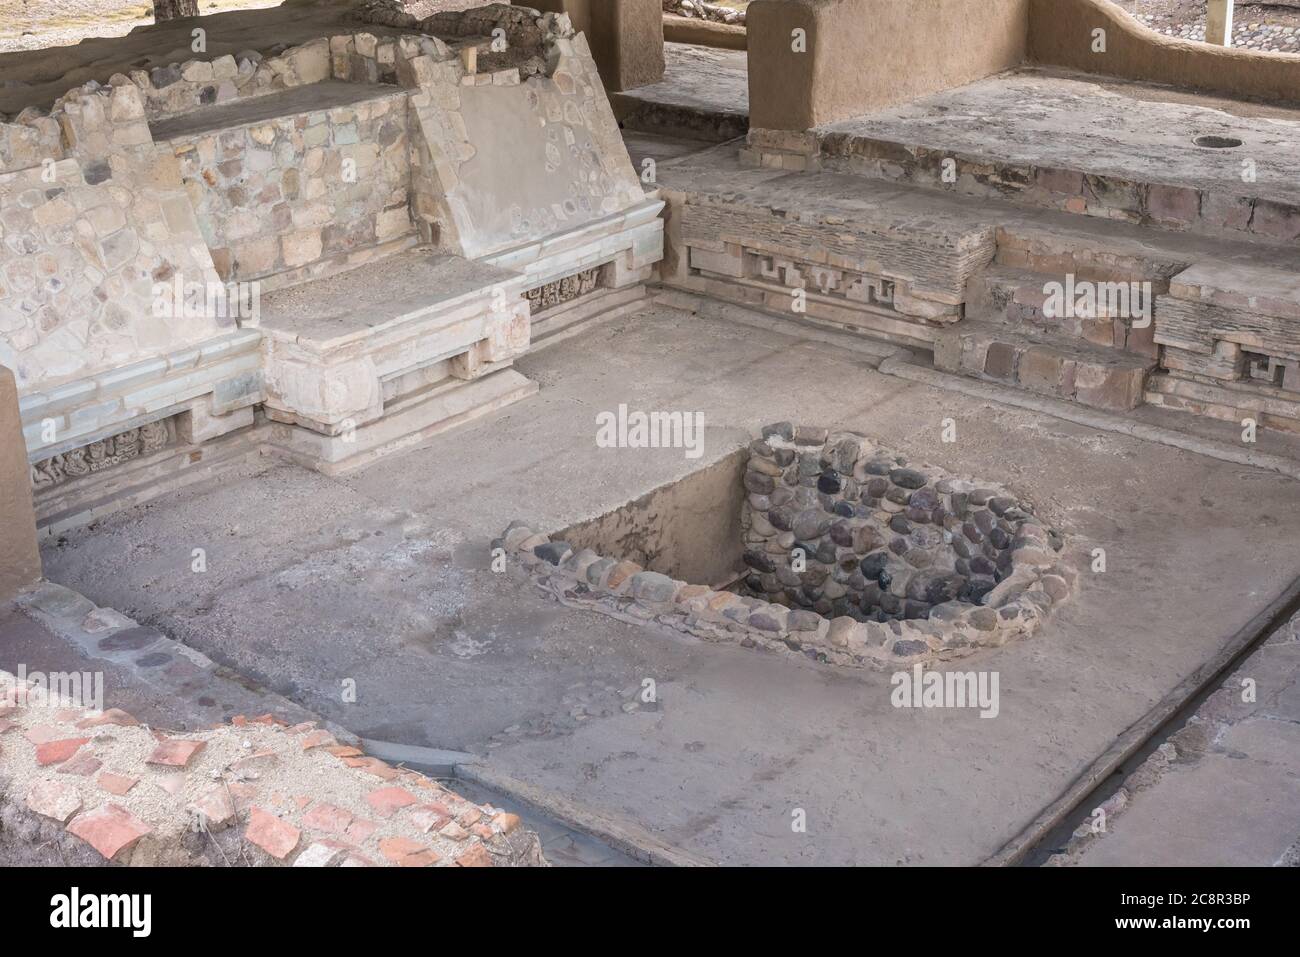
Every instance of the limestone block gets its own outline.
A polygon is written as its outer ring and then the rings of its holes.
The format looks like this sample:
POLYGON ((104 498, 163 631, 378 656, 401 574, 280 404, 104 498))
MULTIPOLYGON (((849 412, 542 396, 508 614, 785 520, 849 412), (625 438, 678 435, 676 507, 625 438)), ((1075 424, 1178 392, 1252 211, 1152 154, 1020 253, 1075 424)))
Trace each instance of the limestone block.
POLYGON ((303 419, 329 426, 339 426, 350 420, 357 425, 382 415, 382 390, 374 361, 368 356, 325 364, 304 356, 295 356, 282 344, 269 342, 265 354, 265 386, 268 405, 287 411, 303 419))
POLYGON ((224 415, 216 415, 212 413, 210 400, 202 399, 193 405, 189 411, 182 413, 178 420, 178 433, 182 442, 190 444, 198 444, 228 433, 236 429, 252 426, 254 422, 254 413, 251 405, 224 415))
POLYGON ((328 38, 319 38, 286 52, 283 57, 295 76, 297 85, 302 85, 321 82, 330 76, 332 63, 328 38))
POLYGON ((486 357, 489 362, 496 362, 510 360, 526 353, 530 344, 530 309, 527 301, 521 301, 505 311, 492 314, 488 320, 488 336, 486 342, 486 357))

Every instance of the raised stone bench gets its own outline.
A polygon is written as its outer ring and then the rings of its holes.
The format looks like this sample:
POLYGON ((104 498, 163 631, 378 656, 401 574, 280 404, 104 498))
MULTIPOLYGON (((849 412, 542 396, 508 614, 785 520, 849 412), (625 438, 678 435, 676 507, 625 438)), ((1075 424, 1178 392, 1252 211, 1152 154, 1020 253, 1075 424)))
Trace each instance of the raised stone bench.
POLYGON ((527 280, 516 272, 421 248, 381 260, 373 266, 275 291, 264 298, 260 322, 266 381, 266 412, 270 418, 299 428, 277 431, 275 443, 324 471, 361 463, 410 435, 423 436, 450 418, 461 422, 468 413, 482 414, 535 392, 537 386, 508 368, 513 359, 527 352, 530 338, 527 280), (468 408, 464 401, 470 388, 476 402, 468 408))

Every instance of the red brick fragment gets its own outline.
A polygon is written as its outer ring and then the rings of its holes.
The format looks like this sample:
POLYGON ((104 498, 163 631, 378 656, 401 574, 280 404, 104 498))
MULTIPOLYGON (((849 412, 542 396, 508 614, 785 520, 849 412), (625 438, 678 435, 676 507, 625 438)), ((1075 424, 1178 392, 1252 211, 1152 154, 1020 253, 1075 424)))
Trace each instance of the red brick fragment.
POLYGON ((189 810, 205 831, 220 831, 236 820, 236 811, 233 798, 223 782, 211 788, 189 806, 189 810))
POLYGON ((366 797, 367 802, 381 817, 388 818, 401 808, 417 803, 417 799, 403 788, 394 786, 373 790, 366 797))
POLYGON ((65 732, 51 724, 39 724, 29 728, 24 732, 24 736, 31 744, 38 745, 61 739, 65 732))
POLYGON ((358 845, 363 843, 378 829, 378 825, 365 819, 358 818, 354 820, 347 830, 346 837, 354 843, 358 845))
POLYGON ((88 843, 106 859, 111 860, 124 850, 132 846, 153 829, 121 806, 109 803, 77 816, 67 827, 68 831, 88 843))
POLYGON ((322 802, 313 806, 303 815, 303 824, 308 828, 329 833, 345 834, 353 820, 353 815, 349 811, 331 804, 322 802))
POLYGON ((127 727, 139 726, 138 720, 126 712, 116 708, 110 708, 99 714, 92 714, 77 723, 77 728, 82 729, 106 725, 113 725, 127 727))
POLYGON ((39 765, 44 766, 61 763, 69 758, 83 745, 89 742, 90 738, 69 738, 52 740, 39 744, 36 750, 36 760, 39 765))
POLYGON ((432 830, 439 830, 452 820, 439 805, 427 805, 413 809, 408 815, 414 825, 426 833, 432 830))
POLYGON ((175 795, 182 789, 185 779, 183 774, 179 773, 166 773, 152 780, 152 783, 170 795, 175 795))
POLYGON ((105 771, 96 778, 96 783, 102 788, 117 796, 125 795, 138 781, 138 779, 105 771))
POLYGON ((379 843, 380 852, 389 862, 403 867, 418 866, 431 866, 441 859, 435 852, 420 843, 405 837, 396 836, 382 839, 379 843))
POLYGON ((250 819, 244 835, 247 840, 261 848, 276 859, 283 860, 297 846, 300 836, 300 830, 293 825, 258 807, 250 807, 250 819))
POLYGON ((194 756, 206 746, 206 742, 202 741, 169 738, 160 742, 150 756, 146 759, 147 763, 173 767, 186 767, 194 756))
POLYGON ((37 813, 55 820, 63 824, 81 808, 81 802, 77 789, 73 785, 55 780, 39 780, 30 787, 26 797, 26 802, 29 808, 37 813))
POLYGON ((87 751, 81 751, 59 766, 58 772, 64 774, 70 774, 84 777, 88 777, 98 771, 102 767, 102 762, 87 751))
POLYGON ((381 760, 371 757, 358 758, 354 757, 342 758, 348 767, 361 769, 384 780, 392 780, 398 776, 398 772, 381 760))
POLYGON ((468 828, 477 823, 483 816, 482 811, 476 807, 470 807, 458 815, 456 819, 461 826, 468 828))
POLYGON ((303 750, 308 750, 314 748, 335 744, 336 740, 332 734, 324 730, 316 730, 309 733, 303 738, 302 745, 303 750))
POLYGON ((489 867, 494 866, 490 854, 482 844, 475 843, 455 857, 455 862, 458 866, 467 867, 489 867))
POLYGON ((440 835, 456 841, 463 841, 469 836, 468 832, 453 820, 439 830, 440 835))

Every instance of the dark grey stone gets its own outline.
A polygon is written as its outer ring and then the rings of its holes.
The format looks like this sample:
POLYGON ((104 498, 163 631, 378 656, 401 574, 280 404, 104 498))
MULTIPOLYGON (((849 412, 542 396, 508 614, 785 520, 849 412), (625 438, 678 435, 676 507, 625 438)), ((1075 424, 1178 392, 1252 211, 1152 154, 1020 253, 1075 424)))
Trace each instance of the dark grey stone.
POLYGON ((795 428, 792 423, 787 421, 783 421, 769 425, 763 427, 761 431, 763 438, 766 439, 776 436, 786 441, 793 441, 795 428))
POLYGON ((889 473, 891 481, 902 488, 911 489, 919 489, 926 485, 927 479, 925 475, 912 469, 898 468, 889 473))
POLYGON ((573 551, 567 542, 559 541, 554 541, 535 546, 533 551, 536 556, 553 565, 559 565, 573 551))

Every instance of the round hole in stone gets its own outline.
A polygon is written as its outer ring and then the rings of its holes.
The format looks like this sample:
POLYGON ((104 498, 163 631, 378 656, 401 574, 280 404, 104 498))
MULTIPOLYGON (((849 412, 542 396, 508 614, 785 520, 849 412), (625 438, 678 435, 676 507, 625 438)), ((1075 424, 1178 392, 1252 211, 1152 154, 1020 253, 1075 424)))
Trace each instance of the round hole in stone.
POLYGON ((1239 147, 1243 145, 1243 140, 1233 137, 1210 134, 1196 137, 1193 141, 1198 147, 1213 149, 1230 149, 1239 147))

